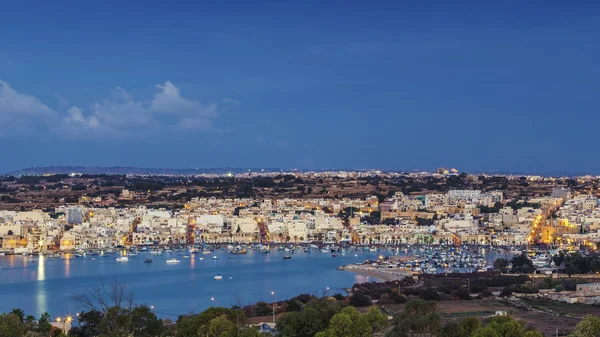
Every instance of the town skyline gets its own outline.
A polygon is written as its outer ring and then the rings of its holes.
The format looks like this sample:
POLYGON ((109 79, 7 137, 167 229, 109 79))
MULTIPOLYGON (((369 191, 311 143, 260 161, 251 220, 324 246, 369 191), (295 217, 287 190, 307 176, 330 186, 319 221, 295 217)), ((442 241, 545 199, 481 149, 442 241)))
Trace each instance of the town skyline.
POLYGON ((433 173, 445 170, 453 170, 455 174, 477 174, 488 175, 562 177, 579 177, 599 174, 600 171, 577 172, 573 171, 521 171, 495 170, 461 171, 453 167, 440 166, 433 168, 414 168, 410 169, 366 167, 325 167, 321 168, 273 167, 216 166, 176 167, 145 167, 121 165, 111 166, 51 165, 18 168, 12 171, 0 172, 0 175, 13 175, 17 176, 24 175, 69 174, 79 175, 84 174, 97 174, 118 175, 122 174, 139 175, 177 175, 190 176, 208 174, 225 175, 273 173, 280 173, 284 174, 295 173, 326 172, 363 172, 374 171, 397 173, 433 173))

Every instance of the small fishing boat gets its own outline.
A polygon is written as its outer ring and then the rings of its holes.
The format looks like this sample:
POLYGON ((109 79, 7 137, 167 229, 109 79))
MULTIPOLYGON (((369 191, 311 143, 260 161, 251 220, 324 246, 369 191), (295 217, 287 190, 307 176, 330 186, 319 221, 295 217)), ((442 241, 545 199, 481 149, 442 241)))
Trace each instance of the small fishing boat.
POLYGON ((214 276, 214 279, 216 280, 220 280, 224 277, 220 274, 218 274, 214 276))
POLYGON ((289 259, 291 259, 291 256, 289 255, 285 255, 283 258, 284 260, 289 259))
POLYGON ((165 262, 171 264, 176 263, 180 263, 180 260, 174 259, 170 259, 165 262))

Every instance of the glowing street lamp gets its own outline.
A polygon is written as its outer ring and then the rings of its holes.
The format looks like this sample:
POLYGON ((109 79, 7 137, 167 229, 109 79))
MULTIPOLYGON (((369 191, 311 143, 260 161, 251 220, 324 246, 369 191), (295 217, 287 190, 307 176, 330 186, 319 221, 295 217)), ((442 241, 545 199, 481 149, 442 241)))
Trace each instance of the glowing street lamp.
POLYGON ((278 301, 277 298, 277 294, 273 291, 271 291, 271 295, 275 296, 275 301, 273 305, 273 324, 275 324, 275 322, 276 306, 278 301))

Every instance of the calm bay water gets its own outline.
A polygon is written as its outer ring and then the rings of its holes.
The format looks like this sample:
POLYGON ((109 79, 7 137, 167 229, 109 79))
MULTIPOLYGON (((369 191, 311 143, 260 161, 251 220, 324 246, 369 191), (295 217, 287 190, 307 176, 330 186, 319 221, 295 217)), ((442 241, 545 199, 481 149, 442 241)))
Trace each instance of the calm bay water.
MULTIPOLYGON (((70 298, 74 294, 79 294, 88 289, 98 286, 101 279, 108 283, 114 278, 127 283, 128 288, 134 291, 136 302, 154 306, 157 314, 162 317, 176 318, 180 314, 198 312, 215 305, 229 306, 239 303, 245 305, 261 301, 273 302, 275 298, 270 292, 275 291, 279 300, 293 297, 301 293, 314 293, 322 296, 329 286, 329 294, 341 292, 355 283, 373 281, 374 279, 349 272, 335 270, 338 266, 375 258, 382 252, 349 252, 334 258, 317 250, 307 253, 300 251, 295 252, 290 260, 283 260, 284 252, 276 251, 263 255, 255 251, 229 258, 227 251, 219 250, 210 255, 190 254, 190 259, 185 259, 175 252, 153 257, 154 262, 147 264, 142 261, 151 254, 144 253, 130 258, 130 262, 120 263, 115 261, 116 255, 105 257, 98 256, 92 261, 89 256, 81 258, 40 258, 36 256, 0 256, 0 313, 19 307, 38 318, 45 310, 55 317, 79 312, 81 308, 70 298), (166 264, 168 258, 180 259, 180 264, 166 264), (223 280, 213 280, 214 276, 219 273, 223 275, 223 280), (212 255, 219 256, 218 260, 211 260, 212 255), (206 260, 200 261, 201 255, 206 260)), ((391 249, 384 252, 391 254, 391 249)))
MULTIPOLYGON (((237 255, 231 259, 225 250, 218 250, 210 255, 171 252, 158 257, 145 253, 130 258, 129 262, 115 262, 116 255, 78 258, 65 256, 59 259, 33 256, 0 256, 0 312, 5 312, 17 307, 37 317, 46 311, 55 316, 72 315, 82 310, 72 298, 72 294, 80 294, 91 288, 99 286, 100 280, 110 282, 115 279, 126 283, 129 289, 134 291, 136 302, 154 306, 157 315, 174 319, 181 314, 198 313, 214 305, 231 306, 236 304, 247 305, 261 301, 272 302, 276 299, 270 292, 275 291, 278 300, 287 299, 302 293, 313 293, 318 295, 342 293, 354 283, 370 282, 376 279, 349 272, 335 270, 339 266, 376 258, 380 255, 418 255, 411 251, 405 252, 399 249, 386 248, 373 252, 352 250, 333 258, 330 254, 314 250, 310 252, 296 251, 290 260, 283 260, 284 252, 274 250, 269 254, 261 254, 256 251, 249 251, 247 255, 237 255), (166 259, 176 258, 181 261, 177 264, 167 264, 166 259), (143 263, 144 259, 150 255, 154 263, 143 263), (223 280, 214 280, 215 274, 223 274, 223 280), (190 259, 184 259, 181 254, 190 255, 190 259), (219 260, 212 260, 213 255, 219 256, 219 260)), ((500 255, 483 250, 486 260, 490 263, 500 255)))

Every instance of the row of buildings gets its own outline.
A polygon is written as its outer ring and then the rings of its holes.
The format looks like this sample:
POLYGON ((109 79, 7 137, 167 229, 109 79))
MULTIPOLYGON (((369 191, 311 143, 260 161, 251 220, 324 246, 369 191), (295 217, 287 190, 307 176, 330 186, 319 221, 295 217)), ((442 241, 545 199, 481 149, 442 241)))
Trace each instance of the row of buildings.
POLYGON ((16 211, 0 211, 1 250, 27 250, 107 248, 124 245, 243 242, 350 242, 356 244, 394 244, 409 243, 450 244, 469 243, 476 244, 519 245, 538 240, 548 243, 600 242, 600 215, 597 198, 589 195, 560 194, 526 200, 511 200, 513 205, 497 208, 491 213, 490 208, 505 202, 501 191, 486 192, 471 190, 454 190, 444 194, 406 195, 398 193, 380 203, 377 197, 357 199, 241 199, 197 198, 176 210, 152 209, 145 206, 134 206, 126 208, 102 207, 89 207, 66 205, 49 212, 38 210, 24 212, 16 211))

